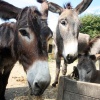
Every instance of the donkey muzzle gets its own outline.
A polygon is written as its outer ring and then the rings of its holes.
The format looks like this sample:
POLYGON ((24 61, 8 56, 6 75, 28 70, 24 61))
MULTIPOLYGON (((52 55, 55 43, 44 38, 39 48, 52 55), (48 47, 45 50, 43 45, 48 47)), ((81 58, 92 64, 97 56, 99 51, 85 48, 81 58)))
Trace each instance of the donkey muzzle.
POLYGON ((69 54, 68 54, 66 58, 68 64, 72 63, 78 58, 74 56, 73 56, 69 54))

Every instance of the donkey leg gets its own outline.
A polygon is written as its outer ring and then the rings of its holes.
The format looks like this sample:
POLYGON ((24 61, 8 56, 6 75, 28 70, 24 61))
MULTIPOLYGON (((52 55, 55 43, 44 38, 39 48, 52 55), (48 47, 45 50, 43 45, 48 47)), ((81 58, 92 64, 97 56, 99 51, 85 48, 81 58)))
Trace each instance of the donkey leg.
POLYGON ((3 74, 3 79, 2 77, 3 81, 3 88, 2 95, 6 95, 5 94, 6 87, 8 83, 8 79, 11 71, 8 72, 3 74))
POLYGON ((56 71, 55 80, 53 84, 51 85, 54 87, 56 87, 56 84, 58 84, 58 80, 60 71, 61 57, 57 54, 56 59, 56 71))
POLYGON ((5 100, 5 98, 3 92, 4 85, 3 82, 3 75, 0 71, 0 100, 5 100))
POLYGON ((62 69, 62 74, 65 75, 66 75, 67 69, 67 63, 65 59, 64 62, 62 69))
POLYGON ((2 99, 0 97, 0 100, 4 100, 5 100, 5 96, 6 84, 7 86, 9 76, 12 69, 14 65, 10 65, 12 66, 5 66, 4 71, 2 77, 2 83, 3 85, 1 95, 2 95, 2 99))

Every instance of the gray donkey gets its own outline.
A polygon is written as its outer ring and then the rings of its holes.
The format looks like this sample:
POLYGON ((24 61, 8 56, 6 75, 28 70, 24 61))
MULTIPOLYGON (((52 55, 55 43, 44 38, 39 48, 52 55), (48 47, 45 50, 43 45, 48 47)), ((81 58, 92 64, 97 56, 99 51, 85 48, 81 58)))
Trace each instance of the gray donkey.
MULTIPOLYGON (((96 77, 100 75, 100 71, 97 71, 96 68, 95 62, 98 60, 100 60, 100 45, 99 47, 100 41, 100 36, 98 36, 92 39, 91 40, 88 44, 87 48, 86 49, 83 54, 79 55, 79 59, 78 64, 75 70, 77 71, 74 71, 74 74, 76 74, 77 72, 78 70, 78 74, 80 76, 78 76, 80 81, 93 82, 97 82, 98 83, 99 82, 100 84, 100 78, 96 77)), ((75 75, 75 77, 76 76, 78 75, 75 75)))
POLYGON ((56 29, 55 40, 56 46, 57 44, 56 60, 56 75, 54 83, 51 85, 55 86, 58 82, 58 80, 60 69, 61 57, 65 58, 64 59, 63 74, 64 75, 65 75, 67 71, 67 64, 69 64, 73 62, 75 60, 78 53, 78 36, 80 27, 80 23, 78 15, 85 11, 88 7, 91 4, 92 0, 84 0, 78 5, 74 8, 71 7, 70 3, 66 4, 63 8, 56 4, 51 2, 49 2, 46 0, 37 0, 38 2, 43 3, 45 2, 46 6, 47 6, 49 11, 56 13, 60 14, 59 15, 58 23, 56 29))
POLYGON ((91 55, 85 54, 81 55, 80 54, 79 61, 79 62, 77 66, 79 78, 79 81, 90 82, 96 83, 100 83, 100 71, 98 70, 96 70, 95 61, 99 59, 100 59, 100 54, 91 55))

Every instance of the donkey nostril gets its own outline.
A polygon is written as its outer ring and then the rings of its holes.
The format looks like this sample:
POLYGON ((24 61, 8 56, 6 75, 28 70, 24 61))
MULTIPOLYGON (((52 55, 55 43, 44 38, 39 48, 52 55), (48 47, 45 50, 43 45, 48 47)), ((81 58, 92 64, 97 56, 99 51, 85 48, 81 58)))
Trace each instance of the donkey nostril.
POLYGON ((73 56, 69 54, 68 54, 66 58, 66 60, 70 63, 72 63, 74 60, 73 56))
POLYGON ((68 60, 72 59, 71 58, 69 53, 66 58, 68 60))
POLYGON ((39 84, 36 82, 35 85, 37 88, 40 88, 39 84))

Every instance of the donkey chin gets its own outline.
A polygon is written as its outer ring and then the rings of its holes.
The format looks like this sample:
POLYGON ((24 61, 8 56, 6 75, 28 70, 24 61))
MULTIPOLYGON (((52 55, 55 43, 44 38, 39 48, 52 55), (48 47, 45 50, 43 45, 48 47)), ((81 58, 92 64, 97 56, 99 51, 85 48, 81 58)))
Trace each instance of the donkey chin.
POLYGON ((67 59, 67 63, 70 64, 74 62, 77 58, 77 56, 74 56, 68 55, 66 59, 67 59))
POLYGON ((48 64, 48 62, 44 61, 37 61, 30 67, 31 68, 27 70, 27 78, 29 85, 30 91, 31 93, 29 94, 33 95, 38 96, 42 95, 45 90, 49 85, 51 80, 49 69, 48 64))

